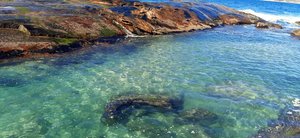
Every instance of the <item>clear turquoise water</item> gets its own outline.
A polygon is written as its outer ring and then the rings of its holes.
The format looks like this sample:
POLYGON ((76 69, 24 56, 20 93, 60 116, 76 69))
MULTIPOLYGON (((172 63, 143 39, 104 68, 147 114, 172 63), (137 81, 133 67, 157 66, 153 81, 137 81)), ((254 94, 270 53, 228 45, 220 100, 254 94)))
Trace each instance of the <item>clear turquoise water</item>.
MULTIPOLYGON (((106 137, 110 138, 121 137, 184 137, 188 138, 195 137, 217 137, 238 138, 251 136, 260 129, 266 127, 269 121, 278 117, 281 110, 288 106, 293 106, 292 101, 300 100, 300 40, 292 37, 288 34, 295 26, 280 20, 279 22, 287 28, 280 30, 264 30, 256 29, 252 26, 227 26, 204 31, 172 35, 143 38, 129 38, 111 46, 107 47, 96 46, 88 49, 63 55, 59 57, 35 59, 15 62, 11 64, 0 64, 0 137, 106 137), (199 108, 205 109, 219 115, 219 120, 215 123, 204 126, 189 124, 177 124, 172 121, 178 116, 173 113, 156 113, 140 117, 131 115, 127 124, 120 124, 109 126, 101 121, 105 106, 113 97, 129 93, 171 95, 184 94, 184 110, 199 108)), ((266 2, 258 0, 239 1, 235 0, 206 0, 239 9, 250 9, 256 12, 261 13, 269 19, 287 16, 296 19, 300 16, 299 10, 300 5, 281 3, 266 2), (280 15, 274 17, 269 15, 280 15)), ((141 111, 136 110, 135 114, 141 111)))
POLYGON ((59 57, 38 59, 22 61, 12 64, 3 64, 0 68, 0 137, 134 137, 197 137, 246 137, 252 135, 261 128, 265 127, 270 119, 277 119, 279 111, 296 99, 300 98, 300 41, 292 37, 284 30, 262 30, 256 29, 252 26, 227 26, 204 31, 163 36, 144 38, 130 38, 108 47, 93 47, 89 49, 68 54, 59 57), (129 92, 159 94, 172 94, 183 93, 185 97, 184 110, 195 108, 201 108, 206 109, 218 115, 222 119, 209 127, 210 135, 204 132, 204 128, 197 125, 179 125, 172 122, 174 115, 170 114, 158 113, 141 117, 131 117, 127 125, 108 126, 100 121, 105 106, 112 97, 129 92))

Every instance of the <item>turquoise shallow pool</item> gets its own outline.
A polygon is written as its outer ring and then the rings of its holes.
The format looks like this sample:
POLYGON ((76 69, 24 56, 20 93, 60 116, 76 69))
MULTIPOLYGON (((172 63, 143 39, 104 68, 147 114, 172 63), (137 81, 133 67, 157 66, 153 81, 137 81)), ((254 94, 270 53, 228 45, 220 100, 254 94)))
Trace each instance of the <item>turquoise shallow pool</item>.
POLYGON ((162 137, 245 137, 252 135, 261 128, 266 127, 269 120, 278 118, 280 110, 291 104, 300 97, 300 41, 292 37, 283 30, 262 30, 256 29, 252 26, 227 26, 204 31, 146 38, 130 38, 108 47, 97 47, 64 55, 60 57, 22 61, 12 64, 3 64, 0 68, 0 137, 121 137, 151 137, 155 136, 162 137), (199 108, 205 109, 219 115, 220 121, 206 128, 196 125, 181 125, 173 123, 174 115, 158 112, 148 116, 136 117, 131 117, 128 123, 109 126, 101 122, 101 117, 105 106, 113 96, 127 93, 176 94, 184 93, 184 110, 199 108))

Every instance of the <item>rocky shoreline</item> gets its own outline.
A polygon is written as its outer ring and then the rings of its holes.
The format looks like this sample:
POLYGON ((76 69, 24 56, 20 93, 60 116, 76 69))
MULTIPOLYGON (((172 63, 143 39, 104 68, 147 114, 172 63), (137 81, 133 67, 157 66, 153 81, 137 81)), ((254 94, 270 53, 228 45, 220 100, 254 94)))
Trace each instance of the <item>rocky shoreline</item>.
POLYGON ((29 57, 39 55, 62 53, 89 46, 102 43, 100 39, 112 37, 131 37, 149 35, 159 35, 173 33, 186 32, 198 30, 202 30, 224 25, 256 24, 256 28, 283 28, 279 25, 275 24, 266 21, 254 15, 242 12, 220 5, 209 3, 162 3, 128 2, 124 0, 113 1, 91 0, 84 2, 74 0, 62 1, 57 1, 53 2, 44 0, 38 0, 26 1, 22 0, 14 1, 1 2, 0 13, 0 59, 5 59, 19 57, 29 57))

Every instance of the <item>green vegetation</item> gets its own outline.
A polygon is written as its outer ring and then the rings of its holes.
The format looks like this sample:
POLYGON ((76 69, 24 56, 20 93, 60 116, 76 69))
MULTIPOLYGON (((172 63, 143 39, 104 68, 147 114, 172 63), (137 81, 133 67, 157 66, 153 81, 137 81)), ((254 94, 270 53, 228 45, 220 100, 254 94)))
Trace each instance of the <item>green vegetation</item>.
POLYGON ((73 43, 77 41, 78 41, 78 39, 72 38, 55 38, 52 40, 58 44, 63 45, 68 45, 73 43))
POLYGON ((15 7, 18 11, 20 14, 25 14, 31 11, 30 10, 28 7, 15 7))
POLYGON ((104 28, 100 30, 100 32, 101 36, 106 37, 113 36, 117 34, 115 30, 107 29, 109 28, 104 27, 104 28))

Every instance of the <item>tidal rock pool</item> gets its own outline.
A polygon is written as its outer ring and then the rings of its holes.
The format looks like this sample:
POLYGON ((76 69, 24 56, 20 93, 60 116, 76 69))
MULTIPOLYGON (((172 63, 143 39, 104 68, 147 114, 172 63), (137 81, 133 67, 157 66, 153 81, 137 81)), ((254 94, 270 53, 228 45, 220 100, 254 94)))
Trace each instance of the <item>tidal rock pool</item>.
MULTIPOLYGON (((247 26, 228 26, 197 32, 140 38, 128 38, 106 47, 96 46, 83 50, 65 54, 59 57, 19 60, 14 62, 2 63, 0 69, 0 137, 138 137, 242 137, 249 137, 264 133, 265 129, 273 127, 269 124, 277 120, 290 125, 291 121, 281 117, 286 108, 298 106, 300 85, 300 44, 298 39, 290 36, 287 30, 264 30, 258 29, 253 25, 247 26), (129 94, 140 95, 148 95, 174 97, 182 95, 182 108, 174 111, 165 111, 157 108, 156 98, 146 100, 127 105, 125 110, 130 110, 125 119, 109 125, 102 120, 108 104, 120 96, 129 94), (144 105, 137 108, 132 107, 139 104, 144 105)), ((299 112, 298 108, 291 108, 293 112, 299 112)), ((300 132, 295 130, 293 136, 300 132)))

